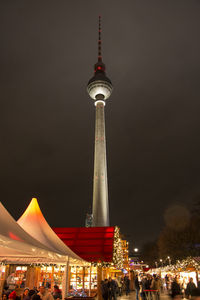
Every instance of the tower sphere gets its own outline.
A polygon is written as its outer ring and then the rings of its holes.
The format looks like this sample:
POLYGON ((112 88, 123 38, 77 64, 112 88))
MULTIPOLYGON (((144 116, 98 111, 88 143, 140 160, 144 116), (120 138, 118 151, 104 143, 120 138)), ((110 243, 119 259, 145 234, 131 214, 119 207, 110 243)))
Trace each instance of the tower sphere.
POLYGON ((87 86, 87 90, 90 97, 95 100, 105 100, 109 98, 112 92, 113 86, 112 88, 112 84, 109 78, 106 77, 104 72, 96 72, 94 76, 90 79, 87 86))

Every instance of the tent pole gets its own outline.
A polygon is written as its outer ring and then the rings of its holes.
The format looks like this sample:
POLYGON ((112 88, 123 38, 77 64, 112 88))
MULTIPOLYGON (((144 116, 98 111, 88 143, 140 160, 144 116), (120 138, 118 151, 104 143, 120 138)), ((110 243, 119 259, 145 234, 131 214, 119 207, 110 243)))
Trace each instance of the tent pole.
POLYGON ((51 292, 53 292, 54 288, 54 266, 52 266, 51 280, 51 292))
POLYGON ((69 277, 69 256, 66 264, 64 268, 64 271, 62 285, 62 300, 63 300, 68 296, 69 288, 69 281, 68 283, 69 277))
POLYGON ((90 270, 89 283, 89 296, 91 296, 91 275, 92 269, 90 264, 90 270))
POLYGON ((102 300, 103 299, 102 296, 101 289, 102 273, 102 266, 97 266, 97 298, 98 300, 102 300))

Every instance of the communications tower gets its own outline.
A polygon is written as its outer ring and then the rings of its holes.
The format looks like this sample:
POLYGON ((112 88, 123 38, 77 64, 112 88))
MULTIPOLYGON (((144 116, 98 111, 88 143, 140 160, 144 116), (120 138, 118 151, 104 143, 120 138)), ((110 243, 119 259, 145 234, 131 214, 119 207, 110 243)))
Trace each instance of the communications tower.
POLYGON ((98 60, 94 67, 94 75, 89 81, 87 86, 87 90, 89 95, 94 101, 96 109, 95 134, 95 142, 94 165, 93 192, 92 222, 92 226, 98 227, 99 226, 109 226, 109 210, 108 195, 107 172, 106 147, 105 129, 105 125, 104 108, 106 103, 112 92, 113 87, 110 79, 106 76, 105 69, 105 65, 102 60, 101 45, 102 47, 101 34, 101 17, 99 17, 98 48, 98 60))

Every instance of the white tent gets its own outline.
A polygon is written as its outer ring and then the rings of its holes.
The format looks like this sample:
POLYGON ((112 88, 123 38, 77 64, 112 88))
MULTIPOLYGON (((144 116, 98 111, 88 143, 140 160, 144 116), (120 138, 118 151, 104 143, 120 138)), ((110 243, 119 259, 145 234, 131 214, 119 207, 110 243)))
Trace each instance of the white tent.
POLYGON ((15 263, 35 263, 40 262, 45 263, 59 263, 66 264, 67 260, 68 260, 68 256, 58 251, 54 251, 50 248, 44 245, 35 239, 22 229, 20 225, 16 222, 4 207, 0 201, 0 261, 8 263, 10 262, 15 263))
POLYGON ((50 264, 61 264, 65 265, 63 279, 63 289, 62 298, 64 299, 68 293, 68 285, 67 283, 69 275, 69 263, 82 265, 86 265, 86 262, 73 253, 57 236, 50 227, 44 218, 41 212, 36 199, 33 199, 30 205, 18 222, 16 222, 0 202, 0 262, 8 264, 30 264, 34 263, 41 264, 45 263, 50 264), (21 224, 26 230, 25 230, 18 224, 21 224), (31 235, 27 232, 30 231, 31 235))
POLYGON ((46 246, 53 251, 69 256, 69 263, 72 264, 76 264, 80 265, 87 264, 85 261, 78 256, 69 248, 68 248, 56 234, 49 225, 43 215, 38 204, 37 198, 33 198, 30 203, 23 215, 20 218, 17 222, 26 232, 41 243, 46 246))

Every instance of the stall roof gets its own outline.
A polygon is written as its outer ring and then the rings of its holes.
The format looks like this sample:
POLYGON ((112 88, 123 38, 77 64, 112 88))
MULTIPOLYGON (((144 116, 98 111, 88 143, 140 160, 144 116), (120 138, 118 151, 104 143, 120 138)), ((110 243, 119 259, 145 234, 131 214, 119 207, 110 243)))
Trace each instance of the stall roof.
POLYGON ((19 257, 23 258, 27 257, 27 261, 29 259, 33 262, 37 262, 37 259, 42 259, 47 262, 49 261, 57 263, 61 262, 63 263, 67 261, 67 255, 63 256, 62 253, 57 252, 53 251, 49 248, 39 242, 32 237, 20 227, 17 223, 4 207, 0 201, 0 260, 6 260, 11 257, 19 257))
POLYGON ((93 262, 112 262, 113 258, 113 251, 114 235, 115 227, 92 227, 86 228, 85 226, 80 228, 53 228, 53 229, 60 239, 78 255, 82 258, 88 261, 93 262))
POLYGON ((76 254, 64 243, 62 241, 51 228, 44 217, 39 206, 38 202, 36 198, 33 198, 30 203, 29 205, 23 214, 19 219, 17 222, 26 232, 41 243, 49 248, 53 251, 61 253, 62 255, 66 255, 69 256, 71 263, 76 263, 80 265, 85 263, 84 262, 82 258, 81 258, 76 254))

